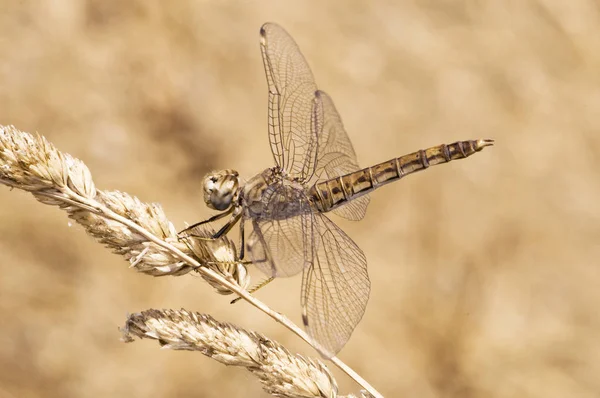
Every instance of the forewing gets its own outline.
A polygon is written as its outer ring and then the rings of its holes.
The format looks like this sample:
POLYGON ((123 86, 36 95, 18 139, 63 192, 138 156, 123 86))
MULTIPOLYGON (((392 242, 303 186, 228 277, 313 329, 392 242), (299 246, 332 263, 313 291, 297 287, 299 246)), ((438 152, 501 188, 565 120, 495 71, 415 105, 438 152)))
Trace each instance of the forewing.
POLYGON ((268 276, 279 277, 286 277, 296 275, 308 265, 312 259, 314 235, 314 218, 307 198, 303 191, 280 183, 271 187, 264 197, 266 201, 265 210, 259 219, 251 219, 251 231, 246 243, 246 249, 250 259, 258 268, 268 276))
MULTIPOLYGON (((309 184, 310 185, 320 181, 334 178, 360 170, 356 155, 352 144, 345 130, 340 116, 335 107, 334 103, 327 93, 319 90, 316 94, 316 99, 322 108, 323 122, 323 126, 321 132, 317 135, 318 139, 317 163, 314 175, 309 184)), ((349 220, 359 220, 363 218, 370 200, 368 194, 347 202, 345 205, 333 210, 334 213, 349 220)))
POLYGON ((325 216, 321 214, 315 214, 318 241, 314 245, 315 250, 312 266, 305 268, 302 285, 302 297, 303 319, 309 334, 319 342, 326 356, 333 356, 345 345, 364 313, 369 296, 370 286, 365 255, 362 251, 344 232, 325 216))
POLYGON ((267 23, 261 27, 261 49, 269 92, 268 105, 268 126, 271 148, 277 165, 284 170, 292 177, 304 181, 311 177, 314 171, 316 158, 317 140, 316 134, 320 127, 318 123, 322 120, 315 107, 315 92, 317 88, 311 71, 299 48, 295 42, 284 29, 274 23, 267 23))

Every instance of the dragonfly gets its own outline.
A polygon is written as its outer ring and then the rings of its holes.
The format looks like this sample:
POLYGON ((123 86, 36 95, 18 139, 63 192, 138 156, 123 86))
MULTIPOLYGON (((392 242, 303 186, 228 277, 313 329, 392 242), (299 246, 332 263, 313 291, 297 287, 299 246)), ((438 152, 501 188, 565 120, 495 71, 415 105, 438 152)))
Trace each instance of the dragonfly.
POLYGON ((406 155, 366 168, 359 167, 356 153, 330 96, 317 88, 313 75, 297 44, 283 28, 273 23, 265 23, 260 30, 260 45, 268 87, 268 136, 275 165, 243 183, 237 171, 229 169, 208 173, 203 180, 204 201, 208 207, 222 212, 183 231, 189 231, 201 224, 230 216, 213 238, 220 238, 239 222, 241 241, 239 259, 248 259, 270 278, 289 277, 302 273, 301 302, 303 323, 309 334, 317 343, 322 355, 332 358, 344 346, 364 314, 370 293, 370 285, 365 254, 350 237, 325 214, 330 212, 349 220, 363 219, 370 200, 368 193, 384 185, 431 166, 469 157, 495 141, 489 139, 469 140, 435 146, 406 155))

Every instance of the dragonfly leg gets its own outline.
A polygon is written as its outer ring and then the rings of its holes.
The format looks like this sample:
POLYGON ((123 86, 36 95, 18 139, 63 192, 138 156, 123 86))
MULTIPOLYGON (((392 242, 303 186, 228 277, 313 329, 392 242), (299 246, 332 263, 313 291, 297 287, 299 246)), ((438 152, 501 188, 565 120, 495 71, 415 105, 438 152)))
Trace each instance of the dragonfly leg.
POLYGON ((239 260, 244 260, 245 252, 245 245, 244 226, 244 221, 243 219, 240 223, 240 241, 239 260))
POLYGON ((186 234, 193 229, 201 225, 215 221, 220 219, 230 214, 234 211, 233 207, 226 211, 213 216, 205 220, 196 223, 184 229, 178 233, 178 235, 185 234, 186 234))
POLYGON ((270 266, 271 270, 270 271, 270 275, 276 275, 276 270, 272 261, 270 261, 271 255, 267 251, 269 250, 263 234, 256 220, 253 220, 253 227, 254 231, 257 235, 260 242, 262 246, 265 257, 264 259, 256 259, 255 263, 256 262, 260 263, 264 262, 268 262, 270 266))
MULTIPOLYGON (((274 277, 269 277, 256 285, 249 290, 248 291, 249 293, 253 293, 265 286, 275 279, 274 277)), ((231 301, 230 304, 233 304, 241 300, 241 297, 237 297, 237 298, 231 301)))
POLYGON ((233 213, 231 217, 223 227, 216 233, 212 236, 213 239, 217 239, 228 233, 231 229, 240 219, 242 214, 242 210, 241 206, 239 206, 234 208, 233 213))

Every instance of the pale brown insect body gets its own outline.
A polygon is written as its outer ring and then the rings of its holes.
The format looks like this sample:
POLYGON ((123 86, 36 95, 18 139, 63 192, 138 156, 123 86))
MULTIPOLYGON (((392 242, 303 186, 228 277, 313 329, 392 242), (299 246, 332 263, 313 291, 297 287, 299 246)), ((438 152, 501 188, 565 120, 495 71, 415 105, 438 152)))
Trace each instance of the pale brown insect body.
POLYGON ((211 173, 204 178, 204 200, 209 207, 223 212, 204 222, 210 222, 229 215, 229 220, 214 236, 225 235, 239 220, 241 240, 240 259, 247 257, 260 269, 271 277, 291 276, 303 272, 301 296, 303 320, 309 332, 321 346, 323 356, 333 356, 343 347, 364 313, 370 290, 366 259, 361 249, 324 213, 331 212, 351 220, 363 219, 369 200, 368 193, 386 184, 434 165, 468 157, 492 144, 493 140, 470 140, 440 145, 406 155, 366 168, 359 168, 354 150, 331 98, 317 88, 309 67, 293 39, 280 26, 266 23, 261 30, 261 47, 269 91, 269 139, 276 166, 265 170, 241 185, 237 171, 227 170, 211 173), (247 235, 244 230, 247 223, 250 227, 247 235))

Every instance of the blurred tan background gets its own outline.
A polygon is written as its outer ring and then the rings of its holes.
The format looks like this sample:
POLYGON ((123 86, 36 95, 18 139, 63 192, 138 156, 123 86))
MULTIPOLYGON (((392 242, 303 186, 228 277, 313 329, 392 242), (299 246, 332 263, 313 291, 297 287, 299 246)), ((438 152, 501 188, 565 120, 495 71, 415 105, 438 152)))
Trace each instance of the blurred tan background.
MULTIPOLYGON (((367 253, 373 292, 364 318, 340 357, 388 397, 600 397, 599 289, 600 221, 600 4, 595 0, 497 1, 340 1, 326 5, 319 1, 119 1, 113 0, 3 1, 0 5, 0 123, 43 134, 59 148, 87 162, 100 189, 119 189, 161 204, 178 228, 211 215, 201 200, 201 178, 211 169, 234 168, 247 178, 273 164, 266 133, 267 90, 258 43, 259 26, 268 20, 280 23, 297 40, 320 86, 333 97, 363 166, 433 145, 471 138, 496 138, 496 146, 468 159, 437 167, 375 192, 366 219, 357 223, 335 219, 367 253)), ((197 353, 159 350, 155 342, 120 343, 118 331, 128 313, 150 308, 187 308, 263 333, 306 355, 315 354, 286 330, 244 303, 231 305, 198 277, 154 278, 135 273, 127 263, 92 240, 57 209, 41 205, 26 193, 0 188, 0 397, 267 397, 257 380, 244 370, 225 367, 197 353)), ((299 277, 275 282, 257 295, 299 323, 299 277)), ((357 392, 358 387, 334 368, 342 393, 357 392)))

